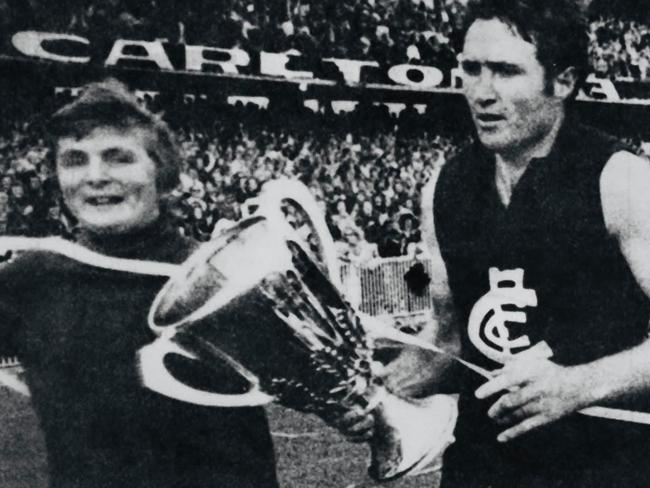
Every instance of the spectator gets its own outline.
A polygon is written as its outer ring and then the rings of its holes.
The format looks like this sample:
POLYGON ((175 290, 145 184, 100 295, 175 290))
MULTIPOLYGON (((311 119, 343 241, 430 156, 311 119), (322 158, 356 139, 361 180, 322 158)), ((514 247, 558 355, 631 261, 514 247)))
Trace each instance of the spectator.
POLYGON ((412 213, 407 211, 401 214, 398 219, 398 224, 401 236, 400 243, 400 255, 405 255, 409 254, 409 249, 418 244, 422 241, 421 233, 418 227, 419 223, 416 217, 412 213))
POLYGON ((378 257, 377 246, 366 241, 362 230, 352 224, 348 224, 343 227, 342 231, 343 241, 339 248, 339 257, 342 261, 360 265, 364 264, 377 257, 378 257))

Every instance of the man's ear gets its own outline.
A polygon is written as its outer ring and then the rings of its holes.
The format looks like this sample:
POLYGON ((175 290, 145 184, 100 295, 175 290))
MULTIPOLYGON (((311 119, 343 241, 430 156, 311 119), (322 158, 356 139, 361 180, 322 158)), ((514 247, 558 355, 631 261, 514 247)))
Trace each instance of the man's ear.
POLYGON ((567 100, 573 93, 578 81, 577 71, 575 67, 569 67, 556 75, 553 80, 553 92, 555 96, 563 100, 567 100))

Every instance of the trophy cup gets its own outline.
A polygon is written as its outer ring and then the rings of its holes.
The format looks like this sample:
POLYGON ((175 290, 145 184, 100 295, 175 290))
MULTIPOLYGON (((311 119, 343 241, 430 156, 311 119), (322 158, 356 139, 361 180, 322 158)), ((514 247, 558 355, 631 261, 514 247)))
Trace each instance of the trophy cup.
MULTIPOLYGON (((149 325, 159 338, 140 350, 140 372, 145 386, 164 395, 183 401, 201 405, 225 407, 250 407, 275 402, 302 412, 313 413, 325 419, 340 415, 353 408, 372 411, 375 418, 369 473, 375 480, 389 480, 405 474, 435 458, 451 443, 456 414, 455 400, 442 394, 420 400, 401 398, 387 391, 373 368, 374 342, 359 314, 346 302, 337 288, 333 243, 314 200, 304 185, 287 180, 267 183, 255 204, 256 212, 221 233, 190 256, 171 277, 155 298, 148 317, 149 325), (207 366, 226 363, 251 385, 244 393, 227 393, 201 390, 178 379, 168 368, 165 360, 168 355, 179 355, 207 366), (296 208, 311 234, 311 247, 289 224, 282 210, 287 204, 296 208)), ((400 332, 394 331, 390 340, 400 342, 400 332)), ((413 341, 406 335, 404 343, 413 341)))

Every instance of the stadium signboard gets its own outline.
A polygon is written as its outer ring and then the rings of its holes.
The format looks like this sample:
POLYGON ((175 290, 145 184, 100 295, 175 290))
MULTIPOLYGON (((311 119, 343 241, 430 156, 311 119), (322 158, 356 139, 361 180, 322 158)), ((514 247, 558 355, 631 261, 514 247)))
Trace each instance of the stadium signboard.
POLYGON ((430 90, 451 83, 454 73, 431 66, 401 64, 383 67, 374 61, 339 58, 308 59, 295 50, 280 53, 270 52, 249 53, 241 49, 227 49, 210 46, 166 43, 160 40, 153 41, 117 39, 103 52, 100 47, 92 45, 89 39, 77 35, 34 31, 22 31, 14 34, 11 39, 12 55, 66 63, 103 65, 108 68, 121 67, 151 69, 176 72, 203 73, 218 73, 228 75, 257 75, 267 77, 277 77, 292 80, 320 80, 339 81, 347 84, 374 83, 390 84, 424 90, 430 90))
MULTIPOLYGON (((238 48, 228 49, 212 46, 168 43, 162 40, 117 39, 93 45, 89 39, 75 34, 34 31, 19 31, 11 37, 6 55, 18 58, 47 61, 79 66, 88 65, 110 69, 128 68, 138 70, 143 69, 180 74, 210 74, 228 78, 251 77, 259 79, 291 81, 306 84, 326 84, 363 87, 368 86, 411 90, 421 92, 438 92, 442 89, 455 89, 460 87, 462 82, 458 68, 450 67, 445 68, 407 63, 384 66, 375 61, 340 58, 313 59, 302 55, 299 51, 291 50, 284 52, 248 52, 238 48)), ((648 104, 650 99, 650 84, 620 80, 615 82, 590 75, 581 94, 581 99, 648 104)))

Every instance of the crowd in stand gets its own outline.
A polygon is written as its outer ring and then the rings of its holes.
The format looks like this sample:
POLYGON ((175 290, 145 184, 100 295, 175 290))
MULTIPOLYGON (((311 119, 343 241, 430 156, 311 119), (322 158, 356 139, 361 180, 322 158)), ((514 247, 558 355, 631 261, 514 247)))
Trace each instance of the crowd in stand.
MULTIPOLYGON (((6 33, 21 29, 49 30, 79 34, 90 38, 92 47, 102 51, 116 38, 146 39, 164 39, 171 43, 201 44, 229 48, 239 47, 250 52, 266 51, 279 52, 297 48, 304 56, 318 58, 337 57, 378 61, 381 66, 408 62, 439 67, 445 73, 457 64, 457 54, 461 51, 463 15, 467 0, 230 0, 216 2, 204 0, 188 3, 171 0, 110 0, 103 2, 88 0, 60 0, 55 9, 47 2, 11 0, 0 0, 0 22, 6 33)), ((649 76, 650 58, 649 26, 641 21, 615 16, 601 6, 591 10, 591 58, 593 71, 602 77, 645 79, 649 76), (600 16, 598 10, 609 15, 605 17, 600 16)))
POLYGON ((245 213, 244 202, 255 196, 266 181, 286 177, 300 180, 308 186, 324 212, 331 234, 340 244, 340 258, 357 262, 377 257, 399 256, 415 252, 414 245, 420 242, 420 199, 421 189, 435 168, 442 164, 463 142, 460 137, 431 128, 432 132, 407 123, 411 114, 405 113, 391 125, 386 108, 372 107, 348 115, 316 114, 305 108, 301 114, 291 110, 291 119, 276 112, 248 107, 221 107, 222 122, 206 124, 200 114, 180 128, 183 162, 182 186, 179 190, 178 216, 186 234, 205 241, 218 225, 237 220, 245 213), (374 125, 358 122, 369 119, 379 122, 374 125))
MULTIPOLYGON (((238 220, 247 212, 244 202, 258 194, 260 187, 268 180, 285 177, 298 179, 307 185, 321 206, 332 234, 339 245, 340 258, 352 262, 362 262, 373 258, 413 254, 420 240, 420 192, 430 173, 456 151, 462 142, 457 136, 392 125, 362 126, 350 118, 390 119, 386 111, 375 107, 373 113, 349 115, 315 114, 308 110, 278 124, 277 113, 250 107, 222 107, 220 121, 205 123, 199 111, 190 119, 181 120, 176 128, 183 156, 181 184, 174 196, 173 213, 184 233, 200 240, 206 240, 221 227, 238 220)), ((0 234, 42 236, 54 234, 74 237, 74 223, 60 203, 57 187, 51 178, 51 152, 46 139, 39 133, 38 124, 13 123, 3 131, 0 140, 0 234)))
POLYGON ((609 18, 594 20, 591 24, 590 36, 591 40, 590 51, 591 63, 597 76, 614 79, 621 79, 646 80, 650 75, 650 26, 637 21, 627 21, 609 18))
POLYGON ((0 234, 33 236, 66 234, 66 220, 61 214, 59 193, 51 177, 51 167, 47 162, 49 150, 43 138, 22 123, 14 122, 9 124, 5 123, 5 129, 0 139, 0 234))

